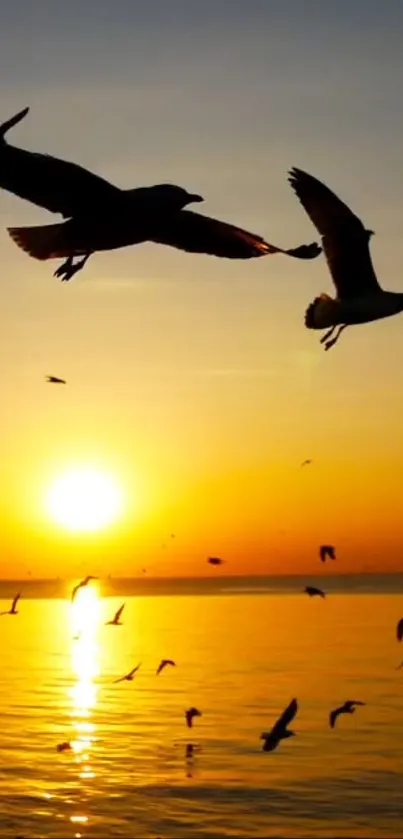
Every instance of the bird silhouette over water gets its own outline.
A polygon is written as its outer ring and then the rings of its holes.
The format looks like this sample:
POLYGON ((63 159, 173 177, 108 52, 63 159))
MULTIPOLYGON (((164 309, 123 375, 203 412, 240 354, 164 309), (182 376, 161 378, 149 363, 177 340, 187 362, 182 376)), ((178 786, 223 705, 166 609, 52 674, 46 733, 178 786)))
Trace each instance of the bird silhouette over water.
POLYGON ((16 608, 22 593, 18 593, 14 598, 12 602, 12 604, 9 610, 0 613, 0 616, 9 615, 15 615, 20 614, 16 608))
POLYGON ((296 736, 294 732, 287 727, 297 714, 298 708, 298 703, 295 697, 289 704, 283 713, 269 732, 262 733, 260 739, 263 740, 263 751, 272 751, 277 748, 281 740, 286 739, 292 736, 296 736))
POLYGON ((398 621, 396 629, 396 635, 398 642, 402 641, 403 637, 403 618, 398 621))
POLYGON ((114 249, 149 241, 195 253, 203 253, 233 259, 248 259, 276 253, 282 253, 300 259, 312 259, 319 255, 321 248, 315 243, 290 249, 283 249, 266 242, 262 237, 216 219, 184 210, 188 204, 203 201, 201 196, 175 185, 164 184, 128 190, 120 189, 99 176, 76 164, 55 158, 49 155, 34 153, 10 145, 6 139, 7 132, 25 117, 30 109, 26 108, 0 126, 0 187, 51 212, 61 214, 67 221, 57 224, 33 227, 9 228, 9 233, 18 246, 37 259, 68 257, 54 274, 66 281, 82 269, 93 252, 114 249), (81 257, 80 261, 74 264, 74 257, 81 257))
POLYGON ((312 586, 307 586, 304 591, 311 597, 318 596, 324 599, 326 595, 325 594, 322 590, 316 587, 312 586))
POLYGON ((331 712, 329 716, 329 723, 331 728, 334 728, 337 719, 340 714, 351 714, 355 712, 356 708, 355 706, 363 706, 367 703, 361 701, 357 701, 349 700, 331 712))
POLYGON ((106 622, 106 625, 120 626, 123 624, 120 622, 120 618, 122 614, 123 610, 125 606, 125 603, 121 605, 121 606, 117 611, 112 620, 106 622))
POLYGON ((135 667, 127 674, 121 677, 114 681, 115 684, 125 681, 133 681, 135 675, 141 666, 141 663, 140 663, 135 667))
POLYGON ((71 742, 65 741, 56 746, 56 749, 59 753, 72 750, 71 742))
POLYGON ((319 555, 322 562, 325 562, 328 557, 331 560, 336 560, 335 547, 331 545, 321 545, 319 549, 319 555))
POLYGON ((218 557, 208 557, 207 562, 212 565, 215 566, 219 566, 223 564, 224 564, 224 560, 218 557))
POLYGON ((326 186, 316 178, 297 168, 293 168, 290 172, 289 180, 302 205, 321 236, 323 249, 327 263, 337 294, 335 300, 326 294, 322 294, 311 303, 306 311, 305 324, 308 329, 329 329, 319 341, 325 344, 325 350, 329 350, 337 341, 347 326, 370 322, 397 314, 403 310, 403 293, 388 292, 381 288, 372 264, 369 242, 373 231, 367 230, 357 216, 326 186))
POLYGON ((80 589, 86 587, 90 582, 90 581, 98 579, 97 577, 90 575, 88 575, 74 587, 72 591, 71 599, 72 603, 74 601, 77 594, 80 589))
POLYGON ((161 661, 156 671, 156 675, 159 675, 166 666, 172 666, 172 667, 176 666, 175 662, 172 660, 165 659, 161 661))
POLYGON ((55 376, 50 375, 46 376, 47 383, 62 384, 67 384, 66 380, 60 378, 55 376))
POLYGON ((202 713, 195 707, 193 706, 189 708, 189 709, 185 711, 185 715, 187 726, 192 729, 193 723, 193 719, 197 717, 201 717, 202 713))

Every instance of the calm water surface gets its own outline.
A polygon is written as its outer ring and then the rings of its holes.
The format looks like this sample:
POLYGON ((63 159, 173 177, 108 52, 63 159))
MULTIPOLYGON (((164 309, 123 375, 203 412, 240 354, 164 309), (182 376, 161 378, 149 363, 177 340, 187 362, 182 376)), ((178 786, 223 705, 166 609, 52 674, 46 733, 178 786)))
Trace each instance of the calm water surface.
POLYGON ((2 724, 0 738, 0 837, 232 837, 403 837, 403 672, 395 669, 403 654, 395 638, 396 621, 403 616, 403 594, 331 593, 326 601, 307 599, 301 593, 126 597, 122 628, 104 625, 125 598, 99 596, 96 588, 81 591, 74 606, 62 599, 21 599, 19 616, 2 618, 0 709, 2 724), (270 754, 262 753, 259 737, 295 695, 301 706, 293 727, 298 734, 270 754), (347 699, 360 699, 368 704, 353 715, 341 717, 334 732, 328 726, 328 710, 347 699), (191 730, 186 728, 183 710, 194 704, 204 713, 191 730), (138 663, 143 663, 133 683, 112 683, 138 663), (178 662, 156 678, 155 670, 163 656, 178 662), (71 741, 72 752, 56 753, 57 743, 71 741), (193 757, 185 756, 188 743, 195 745, 193 757))

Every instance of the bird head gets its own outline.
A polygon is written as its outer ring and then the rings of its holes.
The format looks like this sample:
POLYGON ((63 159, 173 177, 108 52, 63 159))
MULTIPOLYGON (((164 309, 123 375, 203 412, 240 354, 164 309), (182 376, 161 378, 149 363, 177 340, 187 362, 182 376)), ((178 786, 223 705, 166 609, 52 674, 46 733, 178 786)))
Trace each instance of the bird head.
POLYGON ((281 735, 281 739, 286 739, 293 736, 296 736, 296 732, 287 729, 287 730, 283 731, 285 732, 281 735))
POLYGON ((370 240, 373 235, 375 235, 374 231, 372 230, 366 230, 367 238, 368 236, 368 241, 370 240))
POLYGON ((155 191, 158 191, 158 199, 168 209, 176 211, 179 211, 192 202, 199 203, 203 201, 203 197, 198 194, 190 193, 185 188, 170 184, 161 184, 154 187, 155 191))

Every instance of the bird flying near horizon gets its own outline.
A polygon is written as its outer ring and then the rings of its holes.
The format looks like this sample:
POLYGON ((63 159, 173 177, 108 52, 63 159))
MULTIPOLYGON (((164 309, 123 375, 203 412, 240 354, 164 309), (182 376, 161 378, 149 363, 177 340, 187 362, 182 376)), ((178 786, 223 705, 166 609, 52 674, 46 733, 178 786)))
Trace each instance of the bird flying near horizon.
POLYGON ((136 666, 127 674, 115 680, 114 683, 115 684, 125 681, 133 681, 135 674, 137 673, 141 666, 141 662, 136 666))
POLYGON ((4 611, 0 613, 0 616, 11 615, 15 615, 19 614, 19 613, 16 607, 21 597, 21 593, 17 593, 12 602, 12 604, 9 610, 8 611, 4 611))
POLYGON ((46 379, 48 383, 61 384, 67 384, 66 380, 60 378, 55 376, 50 375, 46 375, 46 379))
POLYGON ((311 597, 316 596, 318 596, 324 599, 326 595, 325 594, 322 590, 316 587, 312 586, 305 586, 307 587, 303 590, 311 597))
POLYGON ((219 566, 223 564, 224 564, 224 560, 218 557, 208 557, 207 562, 212 565, 215 566, 219 566))
POLYGON ((202 714, 196 707, 192 706, 192 707, 185 711, 185 715, 187 726, 192 729, 193 723, 193 719, 197 717, 201 717, 203 715, 202 714))
POLYGON ((263 742, 263 751, 272 751, 276 749, 281 740, 290 738, 291 736, 295 736, 295 733, 287 727, 297 714, 298 708, 298 703, 295 697, 289 704, 283 713, 269 732, 263 732, 260 738, 263 742))
POLYGON ((330 712, 329 719, 330 728, 334 728, 337 719, 340 714, 351 714, 355 712, 357 706, 363 706, 367 703, 361 701, 349 700, 334 710, 330 712))
POLYGON ((91 575, 88 575, 82 580, 73 588, 71 596, 71 601, 73 602, 74 601, 77 594, 80 589, 87 586, 88 585, 90 581, 98 579, 99 578, 91 575))
POLYGON ((114 616, 112 620, 106 622, 105 626, 106 625, 120 626, 123 625, 120 621, 120 618, 124 609, 125 605, 125 603, 123 603, 117 611, 114 616))
POLYGON ((232 259, 247 259, 278 253, 301 259, 314 259, 322 250, 316 243, 285 249, 269 244, 262 237, 228 223, 184 209, 188 204, 203 201, 201 196, 176 185, 163 184, 126 190, 118 188, 103 178, 76 164, 44 154, 35 153, 10 145, 6 140, 6 133, 27 115, 29 108, 25 108, 0 126, 0 187, 51 212, 60 214, 67 220, 57 224, 7 229, 16 244, 31 256, 39 260, 66 258, 54 274, 65 282, 83 268, 90 256, 97 251, 112 250, 149 241, 193 253, 202 253, 232 259), (73 263, 74 257, 81 257, 80 261, 73 263))
POLYGON ((325 562, 328 557, 331 560, 336 560, 335 546, 331 545, 321 545, 319 549, 319 555, 322 562, 325 562))
POLYGON ((157 669, 156 674, 157 675, 159 675, 163 670, 166 666, 171 666, 175 668, 176 664, 173 660, 163 659, 160 663, 157 669))
POLYGON ((403 310, 403 293, 384 291, 379 284, 370 256, 370 241, 373 231, 366 229, 360 219, 324 184, 316 178, 300 169, 294 168, 289 171, 289 181, 307 214, 321 236, 324 255, 336 290, 336 299, 323 292, 308 307, 305 314, 305 324, 308 329, 328 330, 320 340, 327 351, 337 342, 342 332, 349 326, 366 323, 394 315, 403 310))

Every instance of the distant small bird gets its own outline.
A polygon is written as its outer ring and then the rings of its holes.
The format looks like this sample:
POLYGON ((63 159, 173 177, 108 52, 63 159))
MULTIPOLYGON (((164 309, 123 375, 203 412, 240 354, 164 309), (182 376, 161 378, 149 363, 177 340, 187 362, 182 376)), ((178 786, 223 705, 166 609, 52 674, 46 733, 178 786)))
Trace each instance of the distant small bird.
POLYGON ((335 560, 336 558, 335 551, 335 547, 331 545, 321 545, 319 551, 320 558, 322 562, 325 562, 327 557, 328 559, 335 560))
POLYGON ((72 591, 71 600, 73 602, 78 592, 81 588, 86 587, 89 583, 90 581, 98 579, 97 577, 90 575, 86 577, 75 586, 72 591))
POLYGON ((225 561, 218 557, 208 557, 207 562, 212 565, 214 566, 218 566, 223 564, 224 562, 225 561))
POLYGON ((18 614, 17 605, 22 593, 18 593, 15 597, 9 610, 0 613, 0 616, 7 615, 16 615, 18 614))
POLYGON ((311 459, 305 459, 301 464, 301 468, 305 466, 309 465, 313 462, 312 461, 311 459))
POLYGON ((263 746, 263 751, 272 751, 276 749, 282 739, 286 739, 296 734, 287 727, 297 713, 298 709, 298 703, 296 698, 294 698, 287 707, 281 716, 270 731, 262 733, 260 739, 264 741, 263 746))
POLYGON ((63 384, 67 384, 66 380, 53 376, 49 375, 46 378, 48 383, 63 384))
POLYGON ((133 681, 135 675, 141 666, 141 663, 140 663, 135 667, 127 674, 114 681, 115 684, 119 683, 123 681, 133 681))
POLYGON ((396 635, 398 642, 402 641, 403 637, 403 618, 399 620, 399 621, 396 628, 396 635))
POLYGON ((159 675, 166 666, 176 666, 175 662, 172 660, 165 659, 161 661, 156 671, 156 675, 159 675))
POLYGON ((330 713, 329 718, 330 727, 334 728, 337 717, 341 714, 345 713, 350 714, 354 713, 356 709, 355 706, 363 706, 367 703, 360 701, 350 700, 347 701, 341 706, 337 708, 330 713))
POLYGON ((122 614, 123 610, 125 606, 125 602, 117 611, 113 619, 105 623, 107 624, 104 625, 110 625, 119 626, 123 624, 120 622, 120 618, 122 614))
POLYGON ((311 597, 316 596, 318 596, 322 598, 325 598, 325 594, 321 589, 311 586, 307 586, 304 591, 311 597))
POLYGON ((56 748, 59 753, 62 752, 67 751, 72 749, 71 743, 67 741, 64 741, 56 746, 56 748))
POLYGON ((192 706, 192 707, 185 711, 185 715, 186 721, 188 727, 191 728, 193 724, 193 719, 196 717, 200 717, 203 715, 202 714, 196 707, 192 706))

